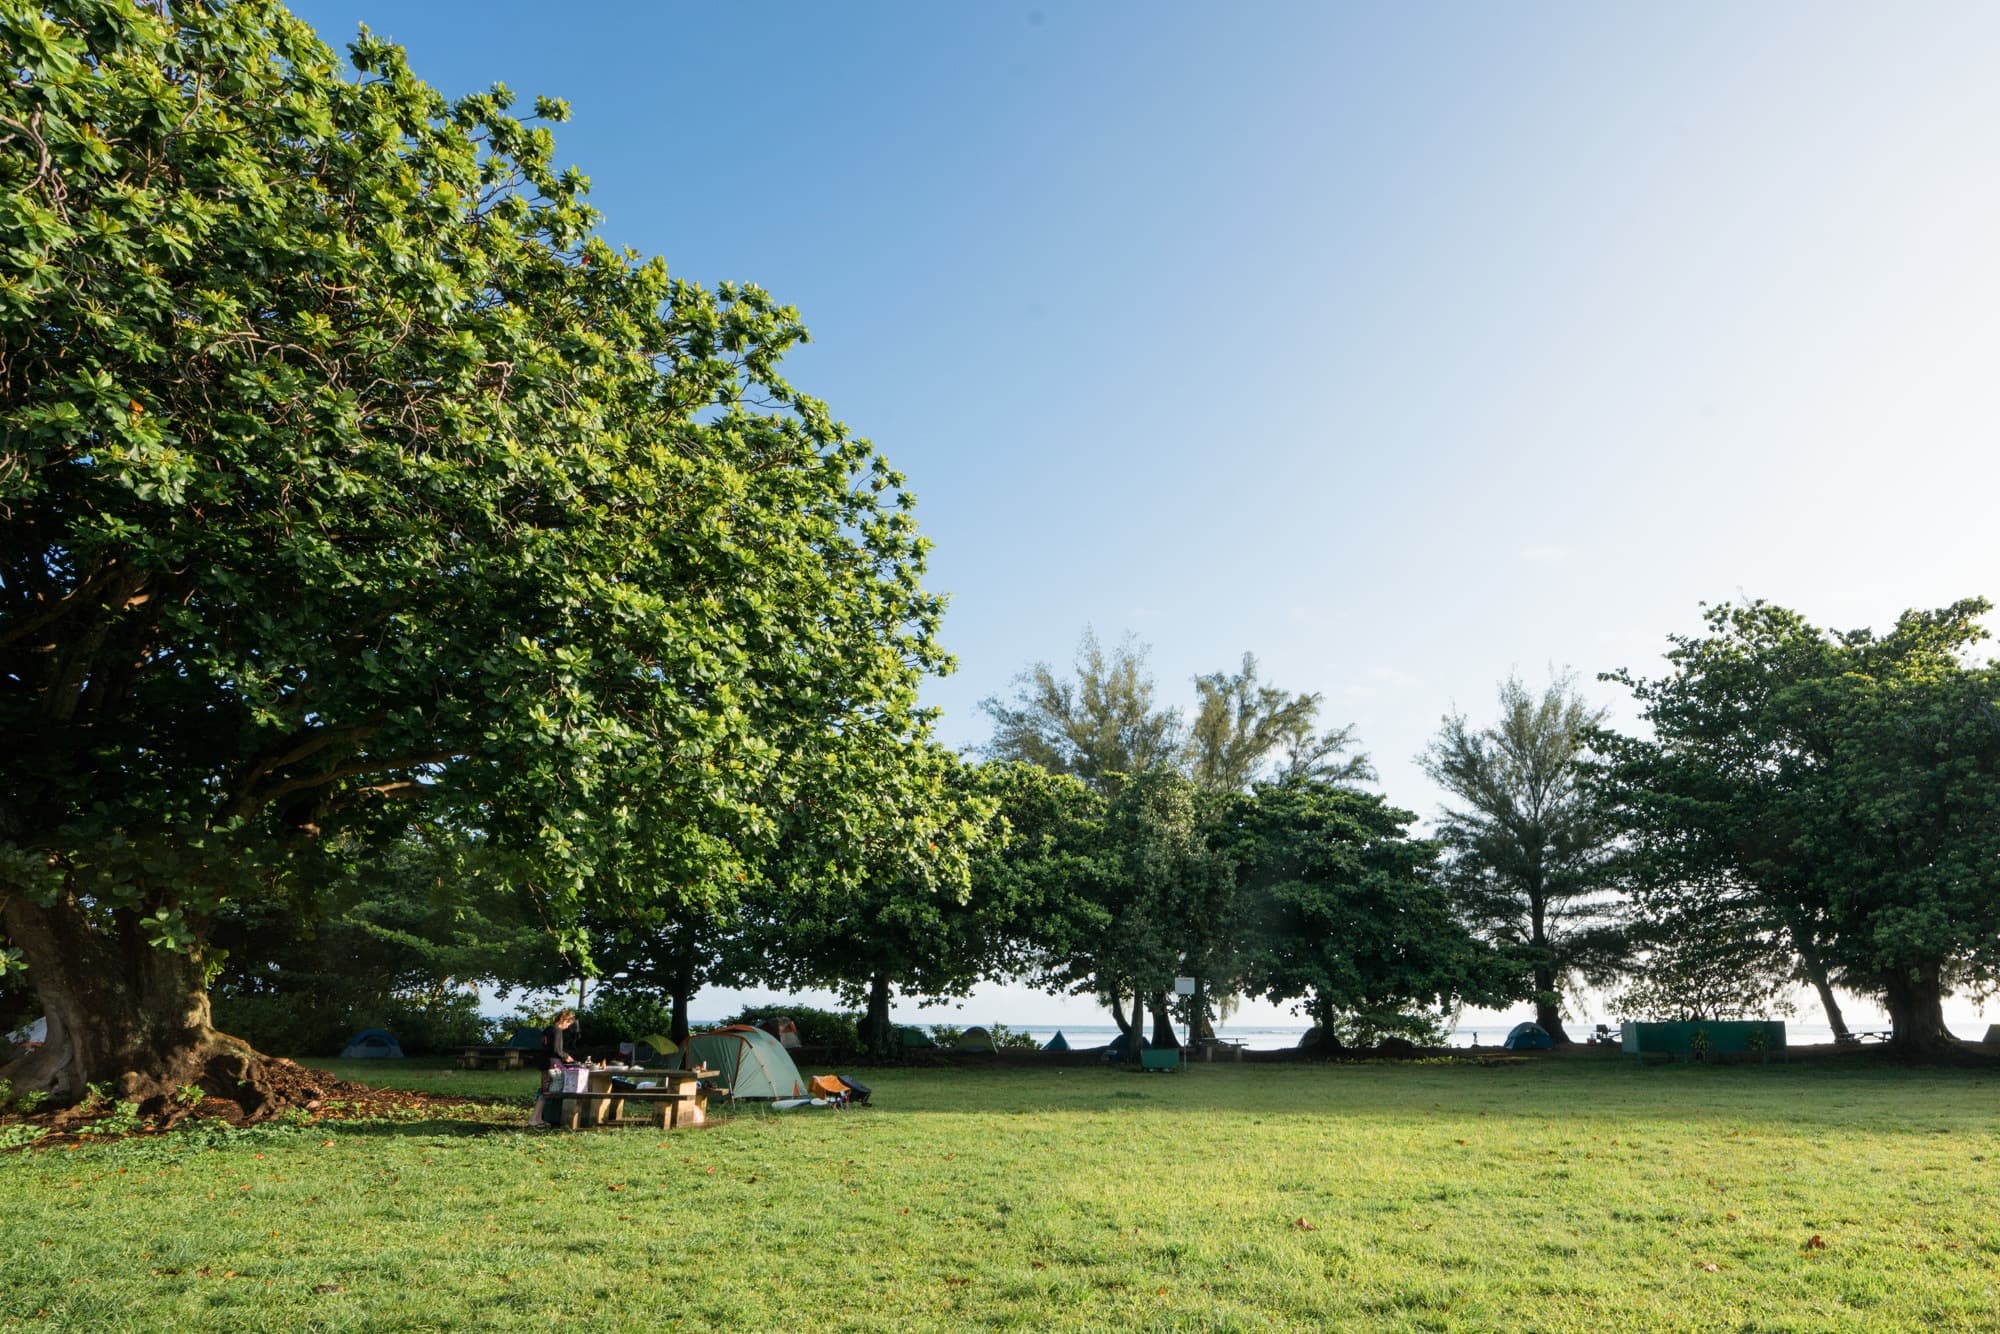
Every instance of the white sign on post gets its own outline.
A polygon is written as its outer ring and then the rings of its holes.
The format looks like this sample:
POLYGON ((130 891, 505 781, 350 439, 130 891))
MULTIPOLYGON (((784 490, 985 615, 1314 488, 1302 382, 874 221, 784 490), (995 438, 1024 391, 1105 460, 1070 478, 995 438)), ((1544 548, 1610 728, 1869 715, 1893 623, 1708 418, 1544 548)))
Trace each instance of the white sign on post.
POLYGON ((1196 979, 1192 977, 1176 977, 1174 983, 1175 994, 1179 996, 1190 997, 1195 994, 1196 986, 1196 979))

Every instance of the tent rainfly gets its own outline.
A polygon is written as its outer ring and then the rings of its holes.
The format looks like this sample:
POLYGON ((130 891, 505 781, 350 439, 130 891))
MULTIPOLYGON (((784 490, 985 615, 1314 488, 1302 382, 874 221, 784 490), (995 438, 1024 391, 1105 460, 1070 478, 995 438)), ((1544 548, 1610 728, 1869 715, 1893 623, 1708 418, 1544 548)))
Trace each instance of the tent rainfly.
POLYGON ((1059 1029, 1043 1047, 1042 1050, 1046 1051, 1065 1052, 1070 1050, 1070 1045, 1061 1031, 1059 1029))
POLYGON ((991 1052, 996 1050, 995 1043, 988 1029, 982 1026, 974 1026, 965 1030, 956 1041, 954 1050, 962 1052, 991 1052))
POLYGON ((805 1097, 806 1083, 793 1060, 775 1036, 749 1025, 734 1025, 690 1037, 682 1050, 684 1068, 712 1067, 718 1071, 731 1101, 805 1097))
POLYGON ((1551 1050, 1555 1044, 1548 1032, 1535 1023, 1523 1022, 1516 1025, 1509 1033, 1503 1044, 1506 1049, 1519 1050, 1551 1050))
POLYGON ((402 1059, 404 1054, 397 1039, 385 1030, 369 1029, 356 1033, 341 1053, 342 1059, 402 1059))

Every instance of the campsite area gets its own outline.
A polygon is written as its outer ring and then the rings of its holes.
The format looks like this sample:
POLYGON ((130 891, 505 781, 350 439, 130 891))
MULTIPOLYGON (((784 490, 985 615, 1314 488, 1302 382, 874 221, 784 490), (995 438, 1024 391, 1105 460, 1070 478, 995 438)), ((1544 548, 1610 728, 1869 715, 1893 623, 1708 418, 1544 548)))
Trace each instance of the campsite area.
POLYGON ((1651 1066, 1583 1053, 1520 1059, 1194 1067, 1176 1076, 1106 1068, 866 1069, 873 1108, 788 1115, 735 1110, 701 1131, 532 1132, 521 1126, 537 1076, 523 1071, 459 1071, 435 1062, 322 1062, 335 1075, 471 1102, 417 1100, 384 1116, 234 1129, 217 1126, 0 1156, 0 1253, 8 1256, 0 1322, 80 1328, 362 1328, 606 1326, 855 1327, 1067 1326, 1651 1329, 1985 1329, 2000 1319, 2000 1224, 1991 1212, 2000 1144, 1992 1115, 2000 1076, 1983 1069, 1911 1069, 1870 1054, 1788 1065, 1651 1066))

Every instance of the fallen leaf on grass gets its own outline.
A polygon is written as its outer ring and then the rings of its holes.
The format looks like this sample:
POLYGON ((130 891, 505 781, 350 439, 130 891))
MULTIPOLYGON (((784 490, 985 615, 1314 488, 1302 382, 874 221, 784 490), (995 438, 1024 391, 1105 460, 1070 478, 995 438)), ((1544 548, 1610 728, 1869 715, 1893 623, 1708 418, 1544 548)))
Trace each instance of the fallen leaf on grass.
POLYGON ((336 1142, 330 1139, 323 1142, 320 1147, 325 1148, 330 1148, 334 1147, 336 1142))
POLYGON ((1734 1212, 1726 1212, 1724 1215, 1725 1221, 1730 1222, 1736 1222, 1738 1217, 1734 1212))
POLYGON ((1046 1270, 1048 1266, 1046 1263, 1039 1261, 1031 1261, 1031 1268, 1035 1270, 1046 1270))
POLYGON ((1802 1250, 1828 1250, 1828 1244, 1819 1233, 1814 1233, 1802 1246, 1802 1250))
POLYGON ((343 1292, 345 1289, 344 1285, 333 1283, 326 1283, 313 1286, 310 1290, 313 1294, 320 1295, 343 1292))
POLYGON ((1719 1272, 1719 1265, 1713 1262, 1702 1262, 1699 1267, 1705 1272, 1712 1273, 1719 1272))
POLYGON ((617 1192, 625 1190, 626 1186, 622 1184, 614 1184, 606 1186, 609 1191, 617 1192))
POLYGON ((1296 1230, 1307 1231, 1317 1230, 1316 1225, 1302 1216, 1294 1221, 1292 1225, 1296 1230))

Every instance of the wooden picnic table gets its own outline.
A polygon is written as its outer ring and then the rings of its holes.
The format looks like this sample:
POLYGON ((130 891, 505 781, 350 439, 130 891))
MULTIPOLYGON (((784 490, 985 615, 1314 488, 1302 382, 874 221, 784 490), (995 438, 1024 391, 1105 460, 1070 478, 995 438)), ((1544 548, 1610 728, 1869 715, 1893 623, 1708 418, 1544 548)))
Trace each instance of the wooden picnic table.
POLYGON ((624 1105, 631 1101, 655 1106, 658 1112, 644 1120, 664 1130, 702 1125, 705 1119, 706 1092, 700 1088, 700 1081, 717 1077, 719 1071, 705 1067, 694 1069, 666 1069, 610 1068, 589 1070, 589 1092, 575 1093, 548 1092, 545 1096, 559 1100, 557 1123, 571 1129, 640 1123, 624 1117, 624 1105), (614 1080, 628 1084, 651 1083, 648 1088, 615 1088, 614 1080))
POLYGON ((459 1069, 490 1069, 509 1070, 521 1068, 527 1053, 524 1049, 505 1046, 479 1046, 465 1048, 457 1062, 459 1069))

